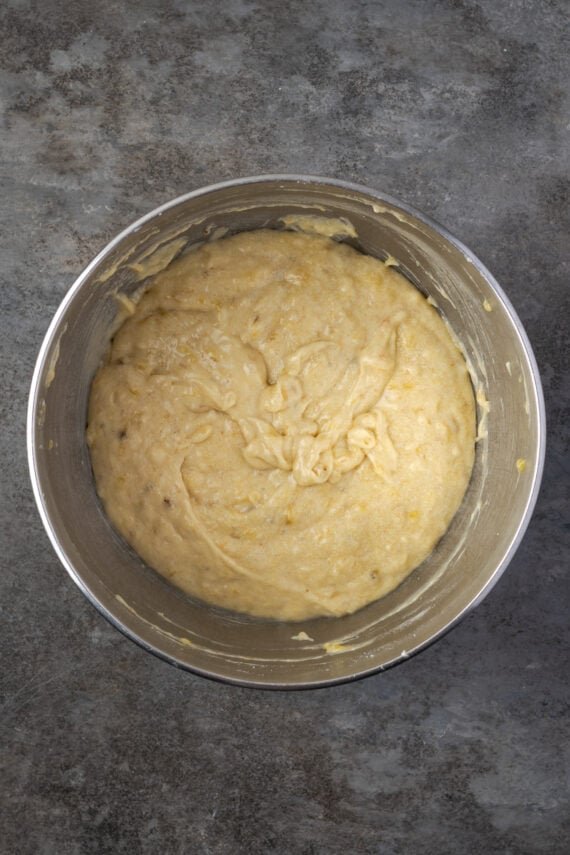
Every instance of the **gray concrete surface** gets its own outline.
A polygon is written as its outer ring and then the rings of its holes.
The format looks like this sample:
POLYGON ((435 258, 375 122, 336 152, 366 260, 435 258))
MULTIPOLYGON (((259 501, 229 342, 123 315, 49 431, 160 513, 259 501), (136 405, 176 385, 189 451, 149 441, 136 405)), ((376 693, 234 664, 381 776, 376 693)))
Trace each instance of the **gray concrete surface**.
POLYGON ((2 100, 0 233, 1 369, 1 633, 2 667, 0 852, 11 854, 157 853, 326 855, 338 853, 561 853, 569 851, 568 628, 567 473, 569 192, 568 6, 563 0, 433 0, 366 2, 355 0, 185 2, 181 0, 5 0, 1 5, 0 43, 2 100), (28 481, 24 439, 26 400, 34 359, 50 318, 75 276, 114 233, 138 216, 183 191, 225 178, 271 171, 313 173, 354 179, 400 197, 446 224, 488 264, 510 296, 533 341, 547 398, 550 436, 544 485, 531 527, 511 567, 487 600, 448 636, 414 659, 385 674, 343 687, 293 694, 265 693, 223 686, 180 672, 143 652, 109 626, 82 597, 55 558, 38 518, 28 481))

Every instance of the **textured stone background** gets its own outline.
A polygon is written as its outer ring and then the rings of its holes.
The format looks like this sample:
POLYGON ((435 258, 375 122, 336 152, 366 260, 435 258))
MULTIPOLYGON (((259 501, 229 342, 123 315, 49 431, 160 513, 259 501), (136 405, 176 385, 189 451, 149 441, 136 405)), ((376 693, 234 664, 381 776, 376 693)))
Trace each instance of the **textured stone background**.
POLYGON ((2 677, 1 853, 193 853, 200 855, 354 853, 567 853, 569 826, 568 552, 563 537, 568 464, 563 407, 568 391, 569 134, 568 5, 562 0, 402 0, 375 3, 353 0, 185 2, 181 0, 2 0, 0 34, 2 116, 0 224, 1 377, 2 677), (52 313, 82 267, 118 229, 169 198, 212 181, 270 171, 314 173, 353 179, 401 197, 447 225, 489 265, 510 296, 533 341, 545 386, 550 432, 546 474, 535 517, 512 566, 487 601, 440 643, 390 672, 339 688, 292 694, 265 693, 219 685, 175 670, 145 653, 105 623, 68 579, 44 535, 29 487, 24 445, 25 405, 34 359, 52 313))

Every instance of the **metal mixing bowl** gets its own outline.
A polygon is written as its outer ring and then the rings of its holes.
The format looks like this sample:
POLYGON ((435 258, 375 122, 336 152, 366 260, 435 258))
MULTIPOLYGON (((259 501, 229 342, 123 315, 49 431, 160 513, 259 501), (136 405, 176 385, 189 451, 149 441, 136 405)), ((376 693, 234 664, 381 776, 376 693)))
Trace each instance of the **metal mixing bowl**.
POLYGON ((209 676, 248 686, 287 688, 329 685, 381 670, 410 656, 444 633, 485 597, 504 571, 519 544, 533 511, 542 472, 545 442, 544 406, 538 370, 526 334, 510 303, 489 272, 469 250, 438 225, 406 205, 373 190, 340 181, 300 176, 270 176, 234 180, 189 193, 149 213, 112 240, 81 274, 59 307, 41 347, 33 378, 28 415, 28 450, 33 488, 43 522, 61 562, 90 601, 120 630, 146 648, 176 665, 209 676), (117 317, 117 293, 132 294, 140 285, 136 263, 176 237, 187 246, 217 234, 277 225, 280 217, 292 213, 341 217, 353 224, 359 237, 352 242, 365 252, 383 258, 390 253, 407 276, 440 307, 471 363, 483 427, 472 478, 466 497, 451 526, 431 556, 393 592, 351 616, 292 624, 256 620, 226 612, 188 598, 143 563, 110 526, 96 494, 85 437, 86 410, 91 380, 107 348, 117 317), (491 403, 488 418, 484 418, 485 398, 491 403))

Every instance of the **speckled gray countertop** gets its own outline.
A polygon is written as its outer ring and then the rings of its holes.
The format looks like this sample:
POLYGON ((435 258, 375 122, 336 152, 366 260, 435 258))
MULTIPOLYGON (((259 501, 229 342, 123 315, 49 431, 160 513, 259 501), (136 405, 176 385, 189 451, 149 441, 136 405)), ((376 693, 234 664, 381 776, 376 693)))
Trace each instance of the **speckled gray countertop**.
POLYGON ((568 8, 564 0, 446 0, 363 2, 355 0, 185 2, 181 0, 3 0, 0 44, 2 101, 0 238, 2 387, 0 399, 2 570, 1 852, 8 855, 108 853, 279 854, 395 853, 567 853, 569 821, 568 557, 563 500, 568 494, 565 415, 568 393, 569 132, 568 8), (87 603, 60 566, 43 531, 29 486, 24 441, 26 399, 35 357, 52 314, 77 274, 114 233, 142 214, 176 195, 213 181, 262 172, 304 172, 356 180, 402 198, 445 224, 483 259, 507 291, 529 332, 543 377, 549 417, 549 446, 543 488, 530 529, 507 573, 485 602, 442 641, 394 670, 353 684, 319 691, 279 694, 228 687, 177 671, 124 639, 87 603))

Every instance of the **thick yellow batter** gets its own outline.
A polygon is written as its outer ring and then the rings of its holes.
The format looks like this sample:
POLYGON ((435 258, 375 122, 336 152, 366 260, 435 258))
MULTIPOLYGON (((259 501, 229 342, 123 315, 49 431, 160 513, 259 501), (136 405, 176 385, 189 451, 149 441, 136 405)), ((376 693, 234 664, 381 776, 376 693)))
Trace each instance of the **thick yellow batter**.
POLYGON ((464 495, 473 464, 475 431, 474 399, 465 363, 438 314, 405 278, 383 263, 323 236, 264 230, 221 239, 181 258, 159 275, 115 337, 108 359, 93 381, 87 434, 98 492, 114 525, 147 563, 189 593, 214 604, 260 616, 287 619, 350 613, 390 591, 427 556, 448 526, 464 495))

